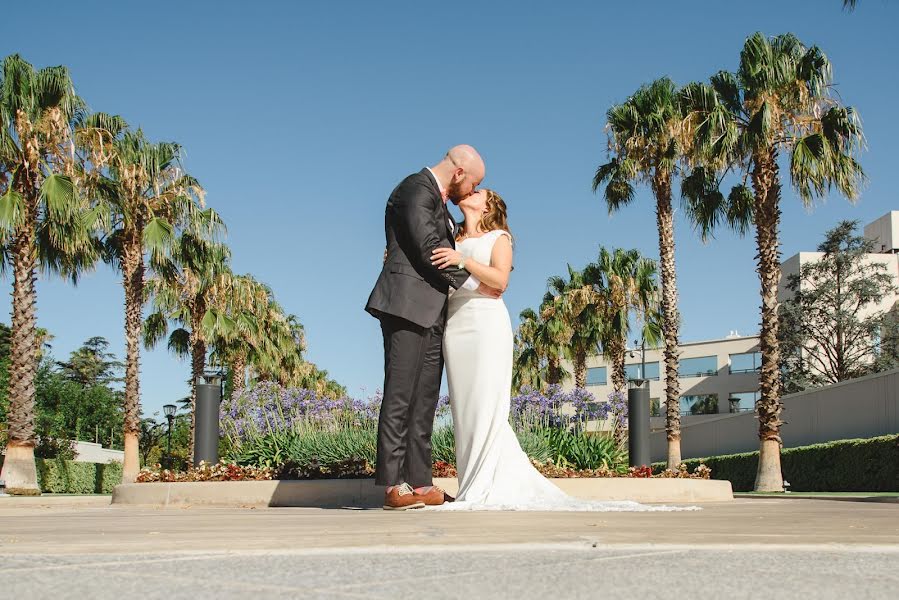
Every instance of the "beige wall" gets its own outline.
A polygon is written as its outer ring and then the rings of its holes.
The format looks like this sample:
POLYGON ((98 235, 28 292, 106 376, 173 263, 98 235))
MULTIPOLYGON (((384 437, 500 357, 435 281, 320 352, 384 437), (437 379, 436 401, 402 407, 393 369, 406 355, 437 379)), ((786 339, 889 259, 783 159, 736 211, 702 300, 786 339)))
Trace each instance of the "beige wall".
MULTIPOLYGON (((781 432, 785 448, 789 448, 842 439, 863 438, 899 433, 899 369, 890 371, 784 397, 783 426, 781 432)), ((683 458, 697 458, 759 450, 758 423, 753 412, 715 416, 702 419, 685 417, 682 421, 681 451, 683 458)), ((664 430, 650 435, 652 461, 664 461, 667 455, 667 443, 664 430)))
POLYGON ((899 251, 899 211, 891 211, 864 227, 864 236, 875 243, 875 252, 886 253, 899 251))

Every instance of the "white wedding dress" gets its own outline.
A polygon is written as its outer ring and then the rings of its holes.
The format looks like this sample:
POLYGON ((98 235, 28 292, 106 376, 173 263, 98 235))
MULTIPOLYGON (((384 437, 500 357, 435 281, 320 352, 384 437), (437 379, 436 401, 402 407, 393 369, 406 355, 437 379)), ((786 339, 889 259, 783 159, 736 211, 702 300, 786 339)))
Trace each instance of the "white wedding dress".
MULTIPOLYGON (((513 334, 508 311, 502 299, 488 298, 474 291, 459 289, 450 295, 447 322, 443 345, 449 388, 450 403, 454 425, 459 489, 456 502, 443 504, 438 510, 528 510, 551 511, 625 511, 672 510, 666 507, 651 507, 628 501, 585 501, 568 496, 536 470, 521 447, 509 421, 513 360, 513 334)), ((489 264, 496 239, 508 232, 496 230, 477 238, 467 238, 456 245, 465 258, 471 257, 482 264, 489 264)))

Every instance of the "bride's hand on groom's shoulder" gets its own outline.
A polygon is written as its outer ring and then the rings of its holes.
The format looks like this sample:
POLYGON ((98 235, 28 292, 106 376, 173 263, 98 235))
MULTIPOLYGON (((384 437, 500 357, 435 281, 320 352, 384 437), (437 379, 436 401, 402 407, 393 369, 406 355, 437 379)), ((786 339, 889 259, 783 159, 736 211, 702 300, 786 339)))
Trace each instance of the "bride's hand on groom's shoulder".
POLYGON ((493 298, 500 298, 503 292, 500 290, 489 286, 483 283, 480 283, 477 291, 481 294, 493 298))

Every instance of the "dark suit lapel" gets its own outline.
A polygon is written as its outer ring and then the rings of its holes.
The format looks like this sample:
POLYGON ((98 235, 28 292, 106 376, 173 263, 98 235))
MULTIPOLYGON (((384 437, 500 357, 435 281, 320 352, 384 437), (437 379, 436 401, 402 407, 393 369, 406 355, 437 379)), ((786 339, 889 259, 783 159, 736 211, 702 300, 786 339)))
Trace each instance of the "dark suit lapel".
POLYGON ((444 209, 445 219, 447 226, 447 230, 450 238, 454 243, 456 231, 456 224, 449 211, 445 202, 444 205, 444 209))
POLYGON ((456 223, 449 212, 446 202, 443 202, 440 190, 439 185, 434 176, 428 168, 425 168, 420 172, 425 175, 431 183, 432 188, 443 208, 444 219, 450 240, 455 244, 456 223))

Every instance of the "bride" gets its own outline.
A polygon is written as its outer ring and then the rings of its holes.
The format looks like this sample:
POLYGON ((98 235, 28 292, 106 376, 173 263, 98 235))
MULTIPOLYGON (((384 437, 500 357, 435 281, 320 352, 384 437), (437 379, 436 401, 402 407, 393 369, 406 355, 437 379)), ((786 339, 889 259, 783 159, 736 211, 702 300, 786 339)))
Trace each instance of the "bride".
MULTIPOLYGON (((491 298, 463 288, 450 295, 443 346, 455 434, 457 470, 459 477, 459 491, 455 502, 442 505, 444 510, 572 510, 577 511, 652 510, 634 502, 595 502, 578 500, 567 495, 535 469, 521 447, 509 421, 513 359, 513 334, 508 310, 501 298, 491 298)), ((433 254, 432 263, 440 268, 459 266, 486 285, 506 291, 512 266, 512 239, 507 223, 507 210, 503 199, 491 190, 479 190, 458 203, 465 217, 455 248, 439 248, 433 254)))

